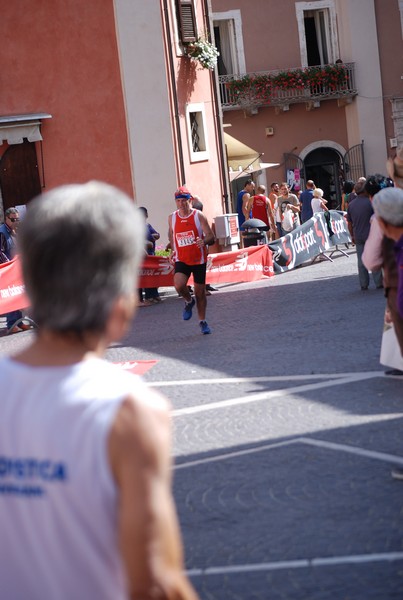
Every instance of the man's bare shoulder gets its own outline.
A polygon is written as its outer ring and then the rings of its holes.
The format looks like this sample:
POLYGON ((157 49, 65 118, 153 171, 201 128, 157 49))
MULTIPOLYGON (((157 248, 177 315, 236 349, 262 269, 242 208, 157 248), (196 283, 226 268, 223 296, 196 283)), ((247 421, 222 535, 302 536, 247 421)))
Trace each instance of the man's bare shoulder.
POLYGON ((109 453, 112 469, 116 475, 119 470, 118 463, 144 464, 150 461, 155 464, 168 457, 171 440, 171 423, 169 414, 170 408, 166 399, 155 391, 143 385, 137 391, 126 396, 121 403, 113 421, 109 437, 109 453))

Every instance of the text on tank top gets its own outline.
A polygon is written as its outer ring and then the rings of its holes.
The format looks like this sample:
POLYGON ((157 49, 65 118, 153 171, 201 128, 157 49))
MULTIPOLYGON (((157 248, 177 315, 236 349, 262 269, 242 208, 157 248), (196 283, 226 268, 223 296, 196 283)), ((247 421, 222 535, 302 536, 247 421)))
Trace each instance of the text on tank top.
POLYGON ((262 195, 255 195, 253 199, 252 212, 252 218, 256 218, 261 220, 269 226, 269 222, 266 205, 267 206, 266 196, 262 195))
POLYGON ((196 240, 198 237, 203 238, 203 231, 198 214, 197 210, 193 209, 189 215, 185 217, 180 216, 179 211, 175 211, 172 215, 172 224, 174 251, 176 256, 176 261, 191 265, 204 264, 207 259, 207 251, 205 247, 198 247, 196 240))

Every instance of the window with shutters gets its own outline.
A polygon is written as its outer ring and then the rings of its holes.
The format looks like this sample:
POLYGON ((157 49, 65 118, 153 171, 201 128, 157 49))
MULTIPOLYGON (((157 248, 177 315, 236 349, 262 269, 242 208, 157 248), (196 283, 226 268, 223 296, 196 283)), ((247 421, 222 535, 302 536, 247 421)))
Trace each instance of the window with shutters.
POLYGON ((196 14, 194 0, 176 0, 176 9, 178 28, 179 39, 183 44, 194 42, 198 37, 196 18, 196 14))
POLYGON ((206 160, 208 160, 209 156, 207 141, 207 136, 204 104, 200 103, 186 105, 186 119, 189 149, 191 162, 196 162, 206 160))
POLYGON ((334 0, 315 0, 317 1, 296 2, 296 13, 298 25, 301 56, 301 63, 304 67, 308 66, 325 65, 330 63, 334 63, 339 56, 338 43, 336 10, 334 0))
POLYGON ((220 55, 219 55, 217 64, 219 76, 234 74, 242 74, 246 73, 245 59, 242 30, 242 23, 241 12, 238 8, 230 11, 213 13, 214 35, 215 43, 220 55))

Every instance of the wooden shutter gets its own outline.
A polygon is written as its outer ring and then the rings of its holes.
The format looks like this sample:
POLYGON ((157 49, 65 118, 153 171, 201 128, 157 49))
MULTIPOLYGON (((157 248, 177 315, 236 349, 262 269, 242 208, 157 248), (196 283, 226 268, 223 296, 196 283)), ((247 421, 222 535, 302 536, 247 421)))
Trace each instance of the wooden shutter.
POLYGON ((197 38, 196 19, 194 5, 194 0, 178 0, 179 21, 180 25, 181 41, 184 43, 194 42, 197 38))

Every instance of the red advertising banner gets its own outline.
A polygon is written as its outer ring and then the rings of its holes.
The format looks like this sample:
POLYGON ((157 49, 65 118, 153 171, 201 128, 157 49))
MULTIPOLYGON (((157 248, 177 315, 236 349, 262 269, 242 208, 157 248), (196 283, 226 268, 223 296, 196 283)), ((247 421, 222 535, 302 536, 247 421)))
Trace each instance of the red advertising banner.
POLYGON ((17 256, 12 261, 0 264, 0 314, 6 314, 6 313, 25 308, 29 306, 29 301, 25 293, 25 288, 22 277, 20 263, 17 256))
POLYGON ((130 361, 113 363, 120 366, 124 370, 137 375, 143 375, 157 363, 157 360, 141 360, 137 361, 130 361))
MULTIPOLYGON (((274 275, 272 253, 266 245, 262 246, 255 246, 235 251, 208 255, 207 264, 207 282, 212 284, 254 281, 274 275)), ((0 315, 16 310, 23 309, 29 306, 29 301, 25 293, 25 287, 23 283, 19 260, 17 256, 14 260, 0 265, 0 315)), ((173 286, 174 267, 168 258, 157 256, 147 256, 140 270, 140 276, 139 287, 147 288, 154 287, 169 287, 173 286)), ((188 282, 193 283, 192 278, 188 282)))
MULTIPOLYGON (((272 254, 266 245, 262 245, 229 252, 208 255, 206 282, 212 284, 255 281, 267 277, 274 276, 272 254)), ((139 287, 145 288, 150 287, 173 286, 174 267, 167 257, 147 256, 140 270, 140 278, 139 287)), ((188 281, 192 284, 192 278, 188 281)))

